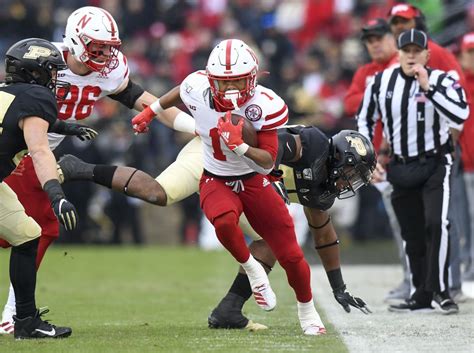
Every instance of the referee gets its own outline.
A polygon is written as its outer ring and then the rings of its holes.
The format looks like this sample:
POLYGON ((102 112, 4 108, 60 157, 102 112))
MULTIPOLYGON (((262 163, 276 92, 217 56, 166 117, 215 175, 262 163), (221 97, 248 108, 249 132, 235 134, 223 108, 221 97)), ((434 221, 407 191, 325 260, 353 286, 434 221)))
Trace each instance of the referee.
MULTIPOLYGON (((400 67, 387 69, 378 74, 367 88, 357 115, 359 132, 372 139, 376 120, 381 118, 384 133, 391 150, 391 159, 387 167, 387 179, 393 185, 392 204, 401 227, 402 236, 405 242, 412 276, 413 294, 405 303, 390 306, 389 311, 423 311, 432 310, 432 304, 444 314, 458 313, 459 309, 450 296, 448 282, 449 251, 448 228, 449 223, 447 217, 450 193, 449 186, 452 158, 451 138, 449 128, 460 130, 469 113, 464 91, 458 82, 443 71, 431 69, 425 66, 429 58, 428 41, 425 33, 415 29, 402 32, 397 41, 399 52, 400 67)), ((377 165, 374 181, 382 179, 385 171, 381 165, 377 165)))

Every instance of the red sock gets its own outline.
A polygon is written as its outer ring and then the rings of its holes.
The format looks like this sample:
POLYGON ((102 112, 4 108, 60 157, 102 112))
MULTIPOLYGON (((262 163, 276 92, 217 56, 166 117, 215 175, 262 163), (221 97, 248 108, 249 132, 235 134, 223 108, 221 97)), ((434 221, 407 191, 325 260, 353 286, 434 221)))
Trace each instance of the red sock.
POLYGON ((51 244, 58 238, 44 235, 43 234, 40 238, 38 247, 37 251, 36 264, 36 268, 38 271, 38 267, 39 268, 46 251, 51 244))
POLYGON ((308 302, 312 299, 312 295, 310 283, 310 278, 311 274, 309 266, 305 260, 301 259, 302 260, 296 262, 288 261, 284 261, 279 263, 284 269, 287 275, 289 285, 294 289, 298 301, 302 303, 308 302))
POLYGON ((228 212, 216 218, 213 224, 218 238, 221 243, 232 255, 239 263, 244 263, 249 259, 250 253, 245 241, 243 233, 238 224, 238 216, 233 212, 228 212))

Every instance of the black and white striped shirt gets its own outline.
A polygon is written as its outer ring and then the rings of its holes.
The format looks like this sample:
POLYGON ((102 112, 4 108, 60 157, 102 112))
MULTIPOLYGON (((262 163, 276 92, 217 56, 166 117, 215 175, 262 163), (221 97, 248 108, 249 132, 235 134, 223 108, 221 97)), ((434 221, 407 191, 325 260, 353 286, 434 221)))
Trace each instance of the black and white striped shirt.
POLYGON ((400 67, 386 69, 376 75, 365 91, 363 100, 356 115, 359 132, 372 140, 376 120, 382 119, 384 135, 391 147, 394 154, 405 157, 418 156, 435 149, 439 150, 450 138, 449 129, 451 127, 461 131, 464 122, 469 114, 469 108, 466 102, 465 92, 456 80, 443 71, 428 69, 429 80, 431 88, 427 93, 422 92, 417 80, 404 74, 400 67))

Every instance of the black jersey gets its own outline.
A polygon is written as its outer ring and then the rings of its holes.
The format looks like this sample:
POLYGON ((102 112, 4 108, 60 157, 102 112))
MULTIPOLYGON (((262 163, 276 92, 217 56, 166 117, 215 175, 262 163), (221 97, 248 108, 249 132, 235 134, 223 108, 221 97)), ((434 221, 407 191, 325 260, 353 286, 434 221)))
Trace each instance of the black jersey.
POLYGON ((334 203, 336 196, 335 194, 329 195, 328 190, 328 184, 327 164, 329 149, 329 140, 323 132, 317 128, 311 126, 307 127, 299 126, 282 129, 280 131, 300 136, 302 147, 302 154, 300 159, 296 162, 286 162, 279 166, 283 171, 283 180, 291 201, 299 203, 307 207, 323 210, 329 209, 334 203))
POLYGON ((44 119, 51 125, 57 118, 57 107, 54 95, 48 88, 35 84, 17 83, 0 86, 0 182, 12 172, 15 167, 15 161, 19 160, 27 151, 27 146, 24 137, 23 132, 19 127, 19 121, 24 118, 32 116, 36 116, 44 119))

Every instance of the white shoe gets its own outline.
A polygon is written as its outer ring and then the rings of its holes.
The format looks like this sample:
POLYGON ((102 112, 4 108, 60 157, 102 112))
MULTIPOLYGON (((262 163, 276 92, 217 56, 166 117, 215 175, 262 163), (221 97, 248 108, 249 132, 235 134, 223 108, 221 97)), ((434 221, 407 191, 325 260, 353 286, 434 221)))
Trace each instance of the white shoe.
POLYGON ((276 306, 276 296, 271 287, 269 283, 264 283, 257 286, 252 286, 253 295, 258 306, 264 310, 269 311, 273 310, 276 306))
POLYGON ((258 306, 266 311, 270 311, 274 309, 276 305, 276 296, 271 287, 269 281, 268 277, 262 265, 251 256, 247 262, 241 264, 247 274, 254 297, 258 306))
POLYGON ((297 302, 298 310, 298 315, 303 333, 306 335, 316 336, 326 334, 326 330, 324 325, 314 305, 313 300, 309 301, 311 302, 305 303, 297 302))
POLYGON ((312 325, 308 326, 303 330, 303 331, 305 335, 309 335, 316 336, 326 334, 326 330, 324 326, 312 325))
POLYGON ((2 314, 2 320, 0 324, 0 334, 3 335, 13 334, 14 332, 14 328, 13 315, 15 315, 17 311, 7 306, 6 305, 2 314))

